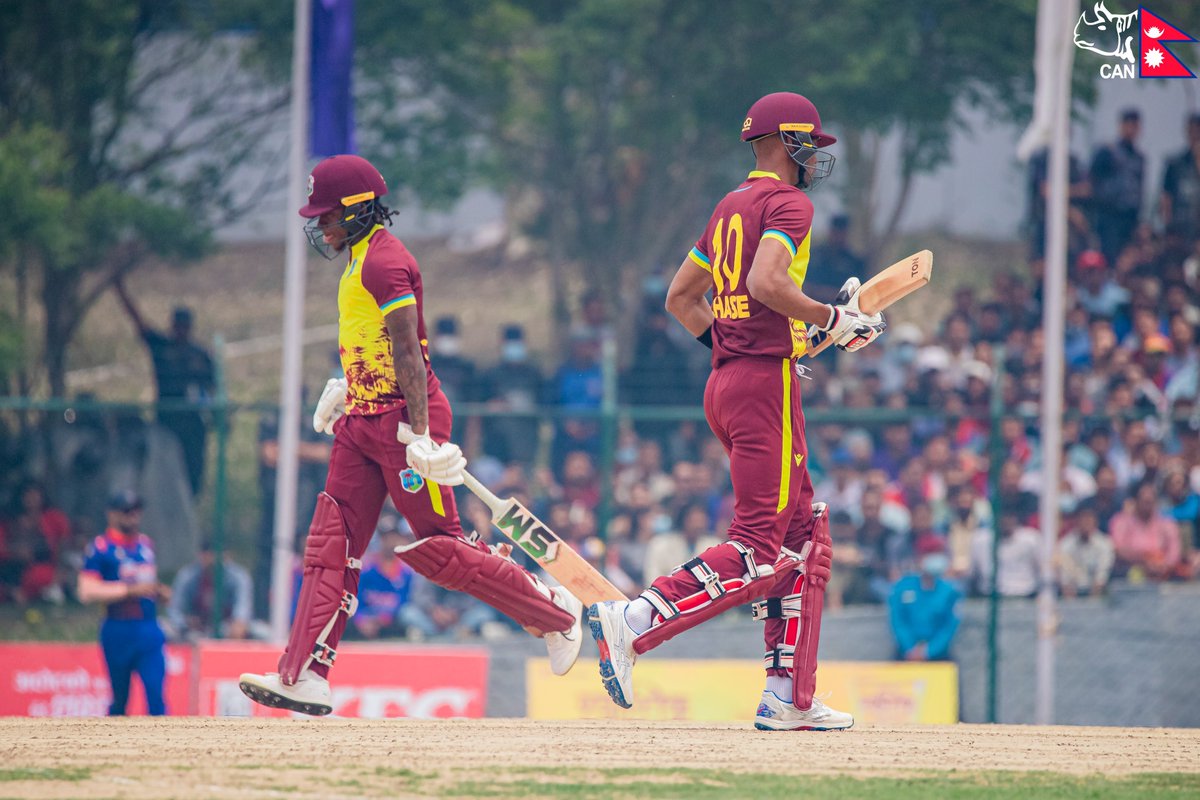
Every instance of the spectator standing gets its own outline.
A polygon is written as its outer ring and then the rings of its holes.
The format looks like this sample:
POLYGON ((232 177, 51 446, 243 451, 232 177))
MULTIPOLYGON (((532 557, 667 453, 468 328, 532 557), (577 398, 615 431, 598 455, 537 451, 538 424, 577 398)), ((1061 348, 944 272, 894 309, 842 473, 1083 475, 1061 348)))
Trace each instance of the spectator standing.
POLYGON ((484 451, 504 463, 518 463, 529 466, 536 456, 539 437, 539 422, 537 411, 545 392, 545 381, 541 371, 530 356, 522 325, 511 324, 502 327, 499 363, 482 373, 479 381, 480 399, 492 409, 515 415, 489 419, 484 430, 484 451))
POLYGON ((174 404, 186 402, 198 407, 187 409, 172 409, 158 412, 158 422, 175 434, 180 443, 188 479, 193 495, 198 495, 203 487, 208 426, 203 412, 197 408, 210 402, 215 390, 215 369, 210 354, 192 340, 193 314, 189 308, 178 306, 172 312, 170 333, 166 333, 153 329, 146 323, 122 281, 118 280, 114 285, 118 297, 150 353, 156 380, 158 399, 174 404))
POLYGON ((693 501, 681 508, 677 515, 674 529, 652 535, 647 544, 642 570, 645 575, 665 574, 678 565, 688 561, 695 556, 720 542, 720 538, 712 534, 713 528, 705 504, 693 501))
POLYGON ((1097 512, 1092 503, 1083 503, 1075 513, 1075 526, 1060 542, 1058 555, 1060 587, 1063 595, 1067 597, 1102 595, 1106 592, 1115 557, 1112 541, 1100 528, 1097 512))
POLYGON ((894 585, 888 600, 890 622, 897 646, 897 659, 907 661, 937 661, 949 659, 951 644, 960 623, 956 608, 960 595, 959 590, 943 576, 950 562, 939 539, 923 538, 918 551, 918 572, 905 575, 894 585))
POLYGON ((951 499, 949 520, 947 532, 947 555, 949 563, 946 573, 947 579, 962 583, 966 581, 971 573, 971 555, 974 542, 981 534, 986 535, 991 523, 991 509, 985 498, 981 497, 971 484, 963 484, 956 489, 951 499))
POLYGON ((1117 558, 1115 573, 1137 583, 1148 577, 1153 580, 1164 580, 1174 577, 1186 577, 1186 566, 1182 560, 1182 544, 1178 524, 1159 510, 1160 495, 1152 480, 1144 480, 1135 487, 1132 503, 1112 519, 1110 531, 1117 558))
POLYGON ((1195 545, 1200 528, 1200 495, 1190 487, 1186 472, 1180 468, 1173 468, 1166 475, 1163 486, 1163 508, 1167 515, 1175 521, 1180 529, 1180 535, 1185 549, 1195 545))
POLYGON ((906 531, 890 526, 882 517, 883 504, 880 490, 868 487, 863 493, 861 501, 862 520, 854 535, 861 579, 869 591, 868 602, 885 602, 894 582, 900 577, 911 557, 911 540, 906 531))
POLYGON ((247 639, 251 634, 253 607, 253 583, 249 572, 235 561, 227 551, 223 552, 220 568, 220 592, 218 596, 217 583, 216 554, 211 541, 205 540, 195 561, 183 567, 177 574, 172 584, 171 600, 166 614, 175 637, 185 641, 218 636, 231 639, 247 639), (214 613, 219 607, 220 631, 213 629, 214 613))
POLYGON ((1165 169, 1160 204, 1160 214, 1164 224, 1177 230, 1190 239, 1200 236, 1200 114, 1192 114, 1188 119, 1186 130, 1187 148, 1168 161, 1165 169))
POLYGON ((831 219, 829 230, 824 240, 812 247, 805 287, 806 294, 820 302, 832 303, 844 282, 851 277, 858 277, 865 282, 869 275, 865 262, 862 257, 851 248, 849 239, 851 220, 847 214, 836 214, 831 219))
POLYGON ((1112 144, 1098 149, 1094 155, 1090 169, 1094 214, 1094 227, 1100 240, 1101 250, 1110 263, 1114 263, 1132 238, 1140 216, 1144 181, 1145 157, 1136 145, 1141 129, 1140 112, 1135 109, 1125 109, 1120 116, 1118 140, 1112 144))
POLYGON ((41 482, 27 479, 16 488, 13 506, 0 524, 0 601, 11 598, 21 603, 45 599, 54 602, 62 602, 64 598, 62 587, 57 583, 59 554, 72 535, 70 521, 63 512, 52 506, 41 482))
POLYGON ((563 418, 559 423, 554 444, 553 465, 556 470, 560 469, 569 452, 581 450, 595 457, 599 454, 600 438, 599 420, 593 412, 599 412, 603 396, 603 378, 600 357, 600 341, 592 332, 581 330, 572 333, 567 361, 557 370, 553 383, 552 401, 564 411, 584 412, 581 416, 563 418))
POLYGON ((993 579, 999 594, 1006 597, 1032 597, 1037 593, 1040 581, 1040 558, 1041 536, 1037 530, 1021 524, 1018 516, 1011 508, 1003 507, 998 518, 998 529, 1000 540, 997 550, 998 569, 993 567, 991 532, 984 530, 976 539, 972 561, 977 590, 982 594, 990 593, 993 579))
MULTIPOLYGON (((1049 149, 1043 148, 1031 156, 1027 170, 1027 208, 1026 227, 1030 249, 1030 260, 1035 261, 1043 260, 1045 243, 1046 201, 1048 195, 1049 149)), ((1077 244, 1088 237, 1090 231, 1082 205, 1091 194, 1092 188, 1080 161, 1073 153, 1069 157, 1068 196, 1069 200, 1068 215, 1068 230, 1069 242, 1073 250, 1079 249, 1077 244)), ((998 297, 1003 298, 1003 294, 998 292, 998 297)))
POLYGON ((157 621, 156 600, 170 598, 170 589, 158 582, 155 556, 150 538, 139 530, 143 501, 132 489, 113 493, 108 502, 108 526, 104 534, 94 539, 86 554, 83 570, 79 574, 77 595, 82 602, 106 604, 106 614, 100 630, 100 641, 112 688, 109 716, 123 716, 126 711, 132 674, 136 671, 144 687, 149 713, 154 716, 166 714, 163 693, 165 674, 164 634, 157 621))
MULTIPOLYGON (((670 335, 670 320, 660 302, 646 301, 636 334, 633 360, 624 377, 623 383, 628 392, 628 401, 635 405, 648 406, 664 406, 679 405, 699 402, 702 392, 692 379, 685 352, 670 335)), ((672 421, 638 420, 635 424, 639 435, 664 443, 677 425, 672 421)))

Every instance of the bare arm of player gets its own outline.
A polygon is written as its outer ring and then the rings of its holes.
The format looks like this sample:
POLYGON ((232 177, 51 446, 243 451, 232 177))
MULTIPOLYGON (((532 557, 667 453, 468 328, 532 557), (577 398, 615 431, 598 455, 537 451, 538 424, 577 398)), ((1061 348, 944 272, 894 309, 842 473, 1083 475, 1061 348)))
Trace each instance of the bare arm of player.
POLYGON ((107 581, 100 578, 98 574, 87 571, 81 571, 78 576, 77 583, 77 595, 82 603, 112 603, 136 597, 151 596, 157 592, 157 585, 152 583, 148 584, 131 584, 120 581, 107 581))
POLYGON ((714 319, 713 312, 706 299, 706 294, 712 284, 711 274, 695 264, 690 258, 685 258, 673 279, 668 290, 665 307, 693 336, 700 336, 712 326, 714 319))
POLYGON ((777 312, 787 317, 820 326, 827 325, 831 315, 830 306, 812 299, 794 282, 788 272, 792 257, 788 249, 778 240, 767 238, 760 243, 746 281, 747 291, 757 300, 777 312))
POLYGON ((408 305, 396 309, 387 314, 385 322, 391 340, 395 373, 398 385, 405 398, 408 410, 410 424, 414 432, 423 435, 428 432, 428 388, 425 362, 418 335, 418 314, 416 305, 408 305))

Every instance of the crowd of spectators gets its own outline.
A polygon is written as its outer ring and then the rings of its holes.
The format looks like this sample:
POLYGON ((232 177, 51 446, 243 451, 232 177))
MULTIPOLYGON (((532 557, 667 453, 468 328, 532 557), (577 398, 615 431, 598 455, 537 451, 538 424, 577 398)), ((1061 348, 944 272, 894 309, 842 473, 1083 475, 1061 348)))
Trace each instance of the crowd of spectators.
MULTIPOLYGON (((1039 590, 1041 445, 1038 428, 1043 356, 1041 280, 1046 171, 1044 155, 1029 165, 1030 268, 983 275, 953 289, 948 313, 927 327, 897 323, 878 343, 856 354, 812 360, 803 387, 809 463, 817 499, 829 503, 836 564, 827 595, 828 605, 879 604, 888 606, 902 658, 944 658, 952 631, 954 600, 963 595, 1031 596, 1039 590), (840 421, 861 410, 862 422, 840 421)), ((1188 120, 1188 147, 1168 163, 1156 212, 1129 204, 1128 187, 1144 185, 1147 165, 1137 149, 1139 117, 1124 113, 1117 142, 1098 149, 1088 167, 1073 161, 1065 352, 1065 407, 1059 501, 1058 589, 1068 597, 1104 594, 1113 579, 1136 583, 1191 580, 1200 569, 1200 348, 1200 116, 1188 120)), ((481 364, 463 347, 456 318, 433 321, 430 360, 455 408, 484 408, 507 416, 456 415, 456 434, 471 458, 473 472, 501 496, 516 496, 628 594, 722 538, 734 511, 726 454, 698 415, 639 415, 650 406, 699 408, 709 357, 663 310, 664 281, 650 278, 633 329, 619 330, 602 293, 585 294, 556 368, 538 363, 519 324, 498 329, 499 360, 481 364), (605 400, 604 352, 609 341, 619 346, 618 402, 633 410, 611 432, 610 449, 598 414, 605 400)), ((365 638, 404 634, 417 638, 486 635, 505 623, 463 594, 440 592, 389 555, 410 534, 402 519, 385 513, 363 573, 361 604, 350 634, 365 638)), ((78 545, 37 486, 21 493, 0 527, 0 580, 9 599, 26 600, 46 590, 78 545)), ((813 249, 812 276, 860 263, 843 234, 850 221, 840 217, 831 247, 813 249)), ((493 539, 488 510, 467 492, 459 494, 465 529, 493 539)), ((273 431, 263 433, 263 475, 273 475, 273 431)))

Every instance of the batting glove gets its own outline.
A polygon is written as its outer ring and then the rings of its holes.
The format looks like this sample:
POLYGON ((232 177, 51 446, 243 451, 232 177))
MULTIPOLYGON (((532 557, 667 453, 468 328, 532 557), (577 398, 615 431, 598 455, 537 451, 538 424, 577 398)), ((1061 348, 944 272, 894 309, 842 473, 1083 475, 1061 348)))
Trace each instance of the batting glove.
POLYGON ((406 444, 406 459, 409 466, 427 480, 441 485, 454 486, 464 484, 464 476, 467 460, 458 446, 449 442, 439 445, 434 443, 427 432, 419 435, 415 434, 409 425, 400 422, 397 432, 397 440, 406 444))
POLYGON ((860 349, 873 341, 886 330, 886 321, 881 313, 870 315, 864 314, 858 307, 857 292, 861 285, 859 279, 853 277, 848 279, 835 298, 835 304, 830 306, 830 316, 825 325, 815 325, 816 332, 811 340, 814 345, 828 337, 841 349, 852 352, 860 349))
POLYGON ((318 402, 313 418, 313 425, 315 432, 333 435, 333 425, 345 412, 345 404, 347 389, 347 381, 343 378, 329 379, 318 402))

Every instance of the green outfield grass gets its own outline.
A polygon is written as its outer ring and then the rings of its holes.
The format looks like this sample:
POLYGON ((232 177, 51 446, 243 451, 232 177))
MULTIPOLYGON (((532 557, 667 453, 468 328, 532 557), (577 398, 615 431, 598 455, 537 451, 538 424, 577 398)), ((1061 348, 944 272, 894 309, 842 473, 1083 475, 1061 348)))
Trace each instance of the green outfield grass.
MULTIPOLYGON (((771 774, 744 774, 713 770, 643 769, 565 770, 549 771, 522 769, 489 780, 443 784, 438 791, 446 795, 472 797, 607 798, 758 798, 801 796, 807 798, 904 800, 914 798, 1014 800, 1047 796, 1064 800, 1111 798, 1180 798, 1200 796, 1200 775, 1146 773, 1123 777, 1077 776, 1043 772, 1014 773, 1008 772, 925 772, 885 777, 815 776, 783 776, 771 774)), ((423 776, 413 775, 402 781, 396 789, 420 792, 423 776)))

